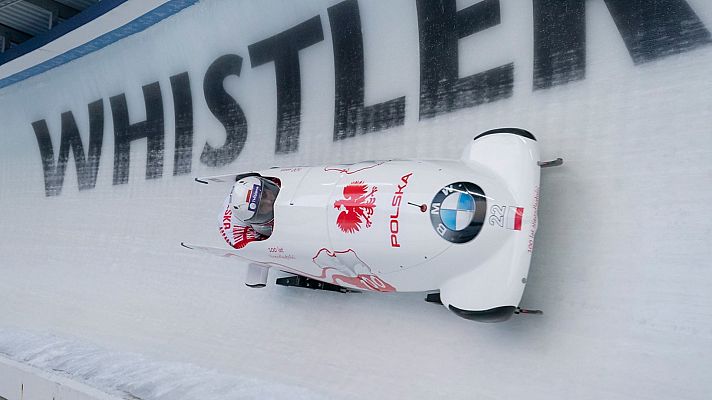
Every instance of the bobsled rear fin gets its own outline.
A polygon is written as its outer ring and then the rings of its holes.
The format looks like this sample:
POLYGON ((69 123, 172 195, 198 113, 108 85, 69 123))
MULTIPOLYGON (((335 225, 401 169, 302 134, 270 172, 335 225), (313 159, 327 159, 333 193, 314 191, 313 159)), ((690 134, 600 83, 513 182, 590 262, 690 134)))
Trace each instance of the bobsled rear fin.
POLYGON ((250 176, 260 176, 260 174, 255 172, 250 172, 248 173, 244 173, 223 175, 206 177, 199 177, 195 178, 196 182, 204 184, 215 183, 233 183, 242 178, 250 176))

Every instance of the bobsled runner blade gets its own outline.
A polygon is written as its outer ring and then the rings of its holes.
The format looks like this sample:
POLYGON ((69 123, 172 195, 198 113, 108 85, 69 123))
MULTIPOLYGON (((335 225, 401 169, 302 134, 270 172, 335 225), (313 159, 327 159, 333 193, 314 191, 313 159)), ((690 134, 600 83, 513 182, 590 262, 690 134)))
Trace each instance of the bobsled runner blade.
POLYGON ((340 286, 320 281, 315 279, 309 278, 302 276, 296 275, 294 276, 278 278, 275 282, 278 285, 284 286, 299 287, 317 290, 333 291, 342 293, 359 292, 340 286))
POLYGON ((545 168, 561 166, 563 163, 563 159, 561 158, 557 158, 557 159, 549 161, 540 161, 537 163, 541 168, 545 168))

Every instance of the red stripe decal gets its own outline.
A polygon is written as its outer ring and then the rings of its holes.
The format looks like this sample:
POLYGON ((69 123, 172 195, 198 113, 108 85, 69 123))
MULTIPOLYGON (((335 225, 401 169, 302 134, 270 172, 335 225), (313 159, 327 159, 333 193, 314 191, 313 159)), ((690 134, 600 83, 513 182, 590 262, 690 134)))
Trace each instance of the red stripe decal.
POLYGON ((252 190, 250 190, 252 189, 248 190, 246 200, 244 201, 249 202, 250 200, 251 194, 252 190))
POLYGON ((516 208, 516 210, 514 222, 514 230, 521 230, 522 221, 524 210, 524 208, 518 207, 520 208, 516 208))

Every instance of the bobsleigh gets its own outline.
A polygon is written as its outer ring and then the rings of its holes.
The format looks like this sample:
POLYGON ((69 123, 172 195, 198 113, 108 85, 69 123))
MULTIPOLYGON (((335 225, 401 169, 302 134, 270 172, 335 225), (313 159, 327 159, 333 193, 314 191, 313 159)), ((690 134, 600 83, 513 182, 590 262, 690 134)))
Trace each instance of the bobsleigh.
POLYGON ((240 249, 208 247, 182 243, 184 247, 227 257, 234 257, 248 264, 246 285, 253 287, 266 286, 269 269, 277 269, 293 275, 276 280, 277 284, 342 291, 405 292, 428 292, 426 300, 442 304, 460 317, 483 322, 495 322, 509 319, 513 313, 528 312, 519 306, 527 280, 537 227, 541 167, 560 165, 562 159, 541 163, 538 142, 530 132, 516 128, 501 128, 482 133, 466 144, 460 160, 402 160, 368 161, 351 164, 285 168, 279 167, 243 173, 195 179, 202 184, 226 184, 226 192, 239 178, 257 175, 280 182, 280 190, 274 204, 274 227, 272 235, 265 240, 252 242, 240 249))

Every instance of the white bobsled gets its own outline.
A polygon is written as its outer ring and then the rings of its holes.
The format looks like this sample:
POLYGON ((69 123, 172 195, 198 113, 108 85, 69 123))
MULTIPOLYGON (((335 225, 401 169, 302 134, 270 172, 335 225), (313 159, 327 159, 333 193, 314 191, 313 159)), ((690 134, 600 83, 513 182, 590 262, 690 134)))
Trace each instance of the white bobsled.
MULTIPOLYGON (((250 243, 242 249, 217 249, 183 243, 185 247, 241 259, 249 264, 247 284, 258 288, 266 284, 268 271, 273 268, 294 274, 311 282, 355 290, 386 292, 430 292, 429 301, 439 302, 462 318, 490 322, 507 320, 517 309, 526 284, 537 226, 537 214, 541 165, 538 145, 532 133, 516 128, 503 128, 484 132, 465 145, 461 160, 397 160, 360 162, 355 164, 284 168, 278 167, 241 174, 195 179, 203 183, 233 183, 240 178, 252 174, 279 180, 281 188, 275 202, 273 234, 267 239, 250 243)), ((310 287, 314 284, 298 284, 292 279, 291 285, 310 287)))

